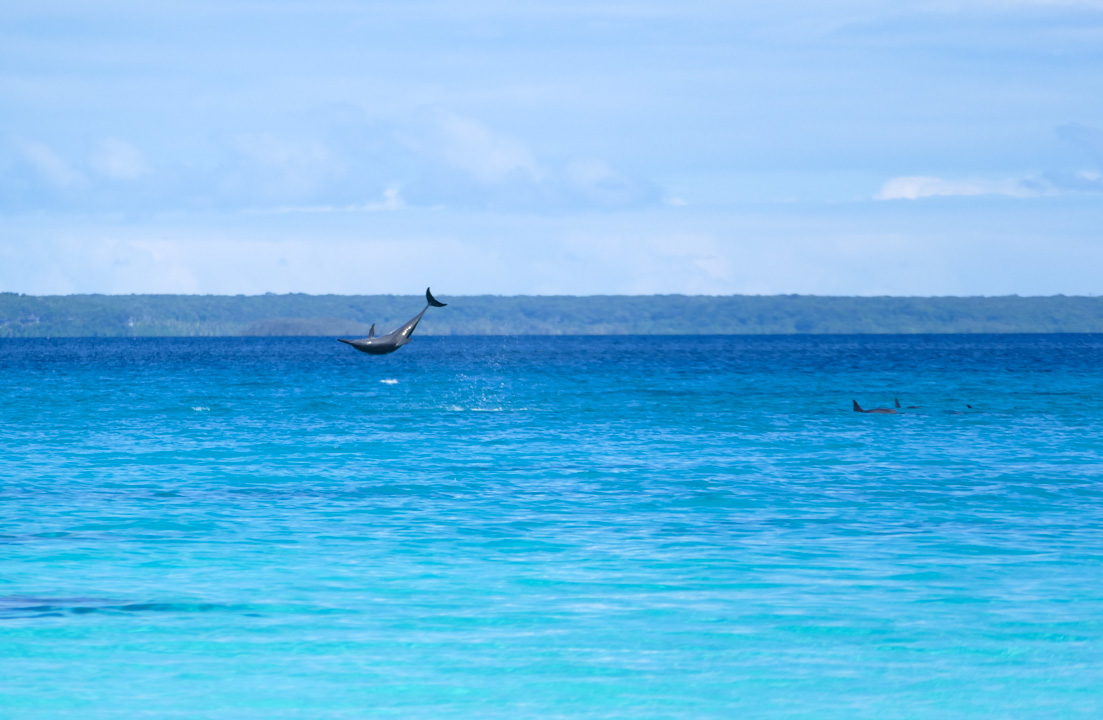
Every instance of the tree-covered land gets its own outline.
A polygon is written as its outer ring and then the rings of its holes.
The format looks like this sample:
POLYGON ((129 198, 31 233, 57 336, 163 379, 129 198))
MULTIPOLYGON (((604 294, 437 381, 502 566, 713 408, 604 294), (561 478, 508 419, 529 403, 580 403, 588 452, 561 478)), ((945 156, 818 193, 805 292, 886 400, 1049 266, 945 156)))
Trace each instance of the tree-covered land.
MULTIPOLYGON (((716 334, 1103 333, 1103 297, 833 297, 790 295, 778 296, 439 296, 449 307, 429 312, 417 332, 426 335, 716 334)), ((424 296, 268 294, 260 296, 120 295, 30 296, 0 292, 0 337, 255 336, 293 335, 362 336, 374 322, 378 332, 388 332, 424 308, 424 296)))

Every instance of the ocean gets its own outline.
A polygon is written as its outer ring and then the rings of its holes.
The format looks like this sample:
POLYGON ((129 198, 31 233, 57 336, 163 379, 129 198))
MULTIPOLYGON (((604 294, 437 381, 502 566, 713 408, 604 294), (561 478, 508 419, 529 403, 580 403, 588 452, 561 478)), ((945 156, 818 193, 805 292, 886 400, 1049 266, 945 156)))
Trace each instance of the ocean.
POLYGON ((396 354, 373 358, 326 338, 0 340, 0 715, 8 720, 155 718, 297 719, 364 718, 1097 718, 1103 716, 1103 336, 1099 335, 1012 336, 418 337, 396 354), (850 406, 891 407, 900 398, 900 414, 860 414, 850 406))

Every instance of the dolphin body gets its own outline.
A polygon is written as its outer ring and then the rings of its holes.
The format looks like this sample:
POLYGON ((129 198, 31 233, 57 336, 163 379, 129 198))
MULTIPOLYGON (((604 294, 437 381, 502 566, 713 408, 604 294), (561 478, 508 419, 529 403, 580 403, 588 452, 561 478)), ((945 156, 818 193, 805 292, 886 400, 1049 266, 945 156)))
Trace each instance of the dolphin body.
POLYGON ((359 351, 375 355, 390 354, 410 341, 410 337, 424 314, 431 307, 445 307, 446 303, 440 303, 432 295, 428 287, 426 293, 427 306, 420 313, 400 327, 385 335, 375 337, 375 324, 370 327, 368 337, 359 339, 338 339, 342 342, 350 345, 359 351))
POLYGON ((855 399, 853 402, 853 409, 855 412, 871 414, 898 414, 896 409, 886 408, 880 408, 862 409, 855 399))

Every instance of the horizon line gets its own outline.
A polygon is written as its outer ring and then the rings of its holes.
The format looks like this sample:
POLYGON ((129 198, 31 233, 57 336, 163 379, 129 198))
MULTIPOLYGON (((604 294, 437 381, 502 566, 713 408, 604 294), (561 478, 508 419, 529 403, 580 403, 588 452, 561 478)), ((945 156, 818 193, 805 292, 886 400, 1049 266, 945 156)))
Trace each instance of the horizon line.
MULTIPOLYGON (((1047 295, 1020 295, 1016 293, 996 295, 843 295, 804 293, 735 293, 725 294, 651 293, 629 294, 619 293, 567 294, 455 294, 441 293, 442 297, 461 298, 667 298, 675 297, 696 298, 768 298, 902 299, 1045 299, 1058 298, 1091 299, 1103 298, 1103 295, 1086 294, 1082 295, 1058 293, 1047 295)), ((0 297, 7 296, 38 298, 61 297, 229 297, 237 298, 302 296, 308 297, 421 297, 422 293, 401 294, 395 293, 307 293, 303 292, 223 293, 158 293, 150 292, 128 293, 66 293, 38 294, 9 291, 0 291, 0 297)))

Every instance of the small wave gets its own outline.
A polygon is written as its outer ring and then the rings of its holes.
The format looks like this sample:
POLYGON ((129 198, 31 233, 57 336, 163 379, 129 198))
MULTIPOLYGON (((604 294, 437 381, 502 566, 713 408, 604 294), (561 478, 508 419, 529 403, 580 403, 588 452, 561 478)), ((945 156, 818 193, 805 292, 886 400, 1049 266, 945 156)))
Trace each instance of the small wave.
POLYGON ((475 407, 467 408, 456 405, 448 405, 445 409, 451 412, 502 412, 506 409, 502 407, 475 407))
POLYGON ((381 379, 379 382, 383 384, 394 385, 398 383, 398 379, 387 378, 385 379, 381 379))
POLYGON ((194 406, 191 408, 193 411, 200 412, 206 412, 210 411, 210 408, 205 406, 194 406))

